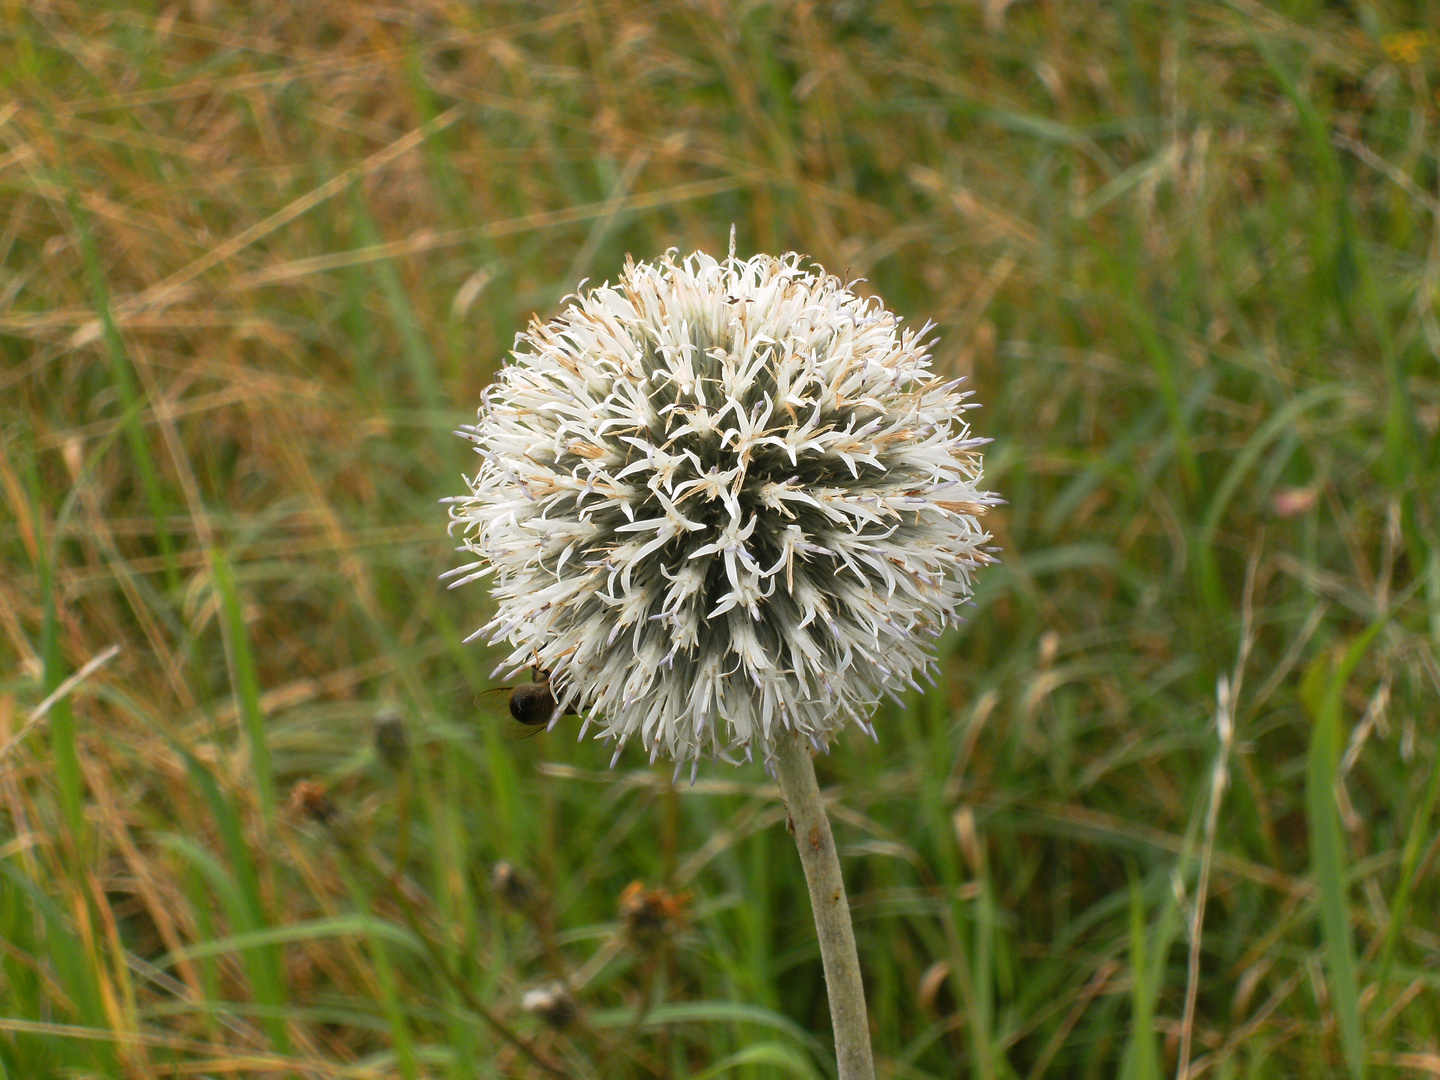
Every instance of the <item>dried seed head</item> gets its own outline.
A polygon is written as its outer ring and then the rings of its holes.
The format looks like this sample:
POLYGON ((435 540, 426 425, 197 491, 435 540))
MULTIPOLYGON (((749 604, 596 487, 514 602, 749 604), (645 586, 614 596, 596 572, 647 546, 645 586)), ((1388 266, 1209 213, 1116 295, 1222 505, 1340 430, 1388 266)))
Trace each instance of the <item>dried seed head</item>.
POLYGON ((491 869, 491 886, 504 903, 519 911, 526 912, 533 908, 535 897, 534 890, 524 875, 507 861, 498 861, 491 869))
POLYGON ((308 819, 322 826, 330 826, 338 815, 338 809, 327 793, 323 785, 313 780, 305 780, 297 783, 292 790, 290 804, 292 812, 308 819))
POLYGON ((917 988, 917 999, 923 1010, 928 1014, 935 1015, 941 1011, 938 1006, 938 1000, 952 971, 946 961, 935 961, 922 975, 917 988))
POLYGON ((691 898, 689 893, 672 894, 663 887, 647 890, 642 881, 633 881, 622 893, 618 905, 619 914, 627 936, 634 944, 645 950, 653 949, 659 942, 677 932, 687 921, 686 911, 691 898))
POLYGON ((409 759, 410 749, 408 732, 402 717, 394 711, 386 709, 379 714, 376 719, 373 732, 373 744, 378 757, 393 771, 398 773, 403 771, 409 759))
POLYGON ((564 1030, 575 1018, 579 1009, 575 1000, 563 982, 555 981, 526 991, 522 998, 522 1008, 537 1016, 553 1029, 564 1030))
POLYGON ((797 730, 822 745, 849 720, 869 731, 867 715, 882 693, 898 691, 933 661, 925 647, 970 595, 972 571, 993 560, 979 517, 1000 500, 980 488, 982 439, 972 438, 963 420, 967 395, 931 370, 926 328, 903 329, 897 316, 795 255, 720 261, 699 253, 679 261, 672 252, 657 263, 628 264, 619 281, 586 291, 548 323, 533 322, 484 400, 476 425, 462 430, 480 457, 468 494, 451 500, 452 525, 476 560, 451 572, 458 584, 493 574, 497 614, 478 634, 510 647, 502 671, 536 666, 548 672, 554 693, 622 747, 633 737, 651 753, 680 760, 758 750, 768 759, 779 733, 797 730))

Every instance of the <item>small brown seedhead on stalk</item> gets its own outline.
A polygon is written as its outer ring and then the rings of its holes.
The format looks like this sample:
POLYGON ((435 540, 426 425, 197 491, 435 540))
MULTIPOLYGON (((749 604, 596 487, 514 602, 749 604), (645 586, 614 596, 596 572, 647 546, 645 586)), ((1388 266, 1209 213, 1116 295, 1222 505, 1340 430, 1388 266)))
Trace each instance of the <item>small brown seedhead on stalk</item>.
POLYGON ((296 784, 292 791, 290 805, 292 812, 324 827, 331 825, 338 816, 338 809, 321 784, 311 780, 305 780, 296 784))
POLYGON ((557 1030, 563 1030, 573 1022, 578 1012, 578 1005, 565 984, 557 980, 527 991, 522 998, 522 1008, 538 1017, 549 1026, 557 1030))
POLYGON ((380 713, 375 722, 373 734, 373 744, 378 757, 393 771, 397 773, 402 772, 408 762, 410 751, 408 732, 401 716, 392 710, 385 710, 380 713))
POLYGON ((535 905, 535 892, 527 878, 509 862, 501 861, 494 864, 491 873, 491 886, 505 904, 521 912, 529 912, 535 905))
POLYGON ((692 896, 687 891, 675 895, 662 886, 647 890, 642 881, 633 881, 622 893, 617 907, 626 935, 634 944, 644 950, 652 949, 666 938, 674 935, 687 921, 687 909, 692 896))

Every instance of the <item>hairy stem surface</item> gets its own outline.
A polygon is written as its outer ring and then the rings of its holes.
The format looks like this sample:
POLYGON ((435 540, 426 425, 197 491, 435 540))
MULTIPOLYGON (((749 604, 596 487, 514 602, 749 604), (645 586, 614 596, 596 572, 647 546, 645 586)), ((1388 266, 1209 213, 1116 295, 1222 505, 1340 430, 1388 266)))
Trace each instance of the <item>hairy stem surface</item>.
POLYGON ((798 737, 786 736, 779 738, 774 753, 775 772, 791 820, 812 903, 830 1005, 840 1080, 875 1080, 866 1006, 851 918, 837 852, 819 790, 808 746, 798 737))

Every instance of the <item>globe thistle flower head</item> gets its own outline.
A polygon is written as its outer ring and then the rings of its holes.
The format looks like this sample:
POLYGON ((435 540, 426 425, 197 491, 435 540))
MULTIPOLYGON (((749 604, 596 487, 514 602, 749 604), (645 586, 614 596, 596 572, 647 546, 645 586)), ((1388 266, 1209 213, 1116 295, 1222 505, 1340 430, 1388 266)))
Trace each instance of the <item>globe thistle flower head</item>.
POLYGON ((511 648, 500 670, 547 672, 558 709, 578 712, 621 749, 632 740, 674 761, 769 753, 782 732, 800 732, 821 748, 849 721, 874 735, 866 719, 881 694, 899 690, 931 663, 927 647, 970 595, 972 572, 993 559, 980 518, 997 497, 980 489, 982 459, 963 419, 968 395, 932 371, 926 334, 794 254, 719 261, 700 252, 679 260, 673 251, 655 263, 627 263, 620 279, 572 296, 560 314, 519 334, 512 361, 484 393, 477 423, 461 430, 480 457, 467 494, 449 500, 452 525, 475 560, 450 572, 455 585, 492 575, 496 615, 474 635, 511 648))

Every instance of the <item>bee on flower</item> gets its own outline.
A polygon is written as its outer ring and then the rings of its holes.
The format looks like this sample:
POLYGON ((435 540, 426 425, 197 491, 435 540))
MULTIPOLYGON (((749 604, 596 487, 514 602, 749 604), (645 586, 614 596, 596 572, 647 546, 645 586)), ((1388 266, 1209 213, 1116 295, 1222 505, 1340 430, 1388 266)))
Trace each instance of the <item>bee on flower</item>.
POLYGON ((982 488, 981 444, 964 423, 968 394, 932 370, 927 326, 912 330, 882 305, 793 254, 723 260, 671 252, 657 262, 628 262, 619 280, 580 292, 549 322, 533 321, 483 400, 476 423, 461 430, 479 457, 466 494, 449 500, 452 526, 474 559, 449 573, 456 585, 490 575, 497 612, 475 635, 509 647, 504 672, 539 666, 560 700, 621 750, 632 741, 679 764, 706 756, 771 758, 776 739, 789 731, 822 748, 848 722, 874 735, 868 716, 881 695, 909 685, 932 661, 927 647, 970 597, 973 571, 993 560, 981 518, 999 499, 982 488))

